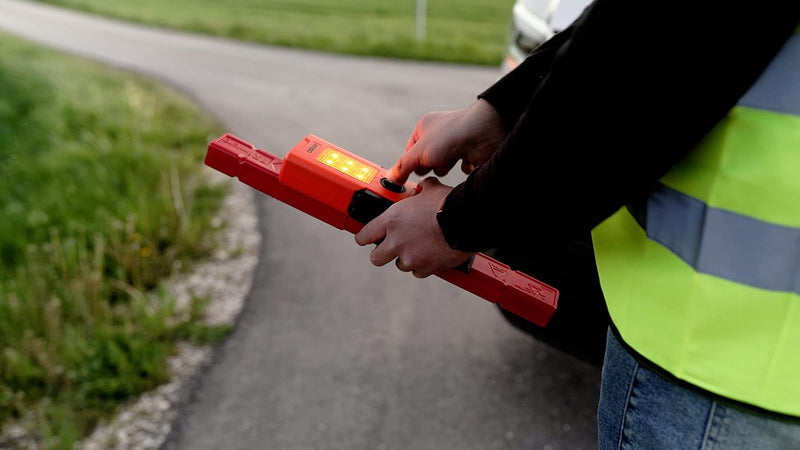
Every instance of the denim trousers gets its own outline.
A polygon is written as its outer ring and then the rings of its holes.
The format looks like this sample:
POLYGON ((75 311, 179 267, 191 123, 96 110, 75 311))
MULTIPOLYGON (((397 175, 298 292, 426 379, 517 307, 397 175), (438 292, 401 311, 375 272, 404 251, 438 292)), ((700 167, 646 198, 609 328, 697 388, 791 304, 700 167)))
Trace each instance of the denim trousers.
POLYGON ((606 354, 602 371, 602 380, 598 410, 598 441, 600 449, 707 449, 800 450, 800 419, 765 412, 740 405, 680 384, 641 365, 618 341, 610 330, 607 335, 606 354))

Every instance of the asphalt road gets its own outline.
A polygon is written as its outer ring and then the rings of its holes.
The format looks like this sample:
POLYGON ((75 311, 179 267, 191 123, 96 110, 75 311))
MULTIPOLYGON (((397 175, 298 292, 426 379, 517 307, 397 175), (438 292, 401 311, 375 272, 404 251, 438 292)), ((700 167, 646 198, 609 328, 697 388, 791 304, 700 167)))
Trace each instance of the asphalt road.
MULTIPOLYGON (((494 306, 433 276, 421 281, 390 266, 375 268, 368 262, 368 248, 357 247, 351 236, 262 195, 254 195, 258 207, 262 246, 253 284, 234 333, 218 349, 212 365, 199 379, 166 446, 172 449, 586 449, 596 447, 595 405, 599 389, 599 370, 547 347, 508 325, 494 306)), ((318 135, 386 167, 398 157, 417 118, 426 111, 464 107, 499 75, 497 69, 348 57, 252 45, 125 24, 15 0, 0 0, 0 28, 40 43, 164 81, 182 91, 219 118, 229 131, 281 156, 308 133, 318 135)), ((451 174, 445 182, 458 182, 451 174)))

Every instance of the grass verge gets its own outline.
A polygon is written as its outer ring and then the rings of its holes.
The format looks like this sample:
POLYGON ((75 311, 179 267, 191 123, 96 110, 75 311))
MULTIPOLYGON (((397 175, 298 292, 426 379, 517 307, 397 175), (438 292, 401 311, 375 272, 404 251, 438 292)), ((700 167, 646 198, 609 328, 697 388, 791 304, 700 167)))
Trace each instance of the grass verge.
POLYGON ((40 0, 48 3, 131 21, 275 45, 306 48, 333 52, 407 59, 498 65, 503 57, 513 0, 427 0, 425 38, 418 41, 416 33, 416 1, 354 0, 230 0, 222 2, 207 0, 174 0, 166 2, 159 0, 40 0))
MULTIPOLYGON (((216 245, 212 219, 226 193, 224 185, 213 185, 203 177, 202 160, 206 143, 222 129, 186 98, 160 85, 77 58, 46 50, 0 33, 0 239, 0 424, 16 423, 37 440, 40 448, 69 448, 125 400, 158 386, 169 378, 166 360, 179 340, 188 339, 206 343, 223 336, 227 329, 206 327, 202 322, 202 301, 198 300, 188 313, 179 315, 174 303, 158 285, 166 276, 208 253, 216 245)), ((0 448, 15 445, 0 438, 0 448)))

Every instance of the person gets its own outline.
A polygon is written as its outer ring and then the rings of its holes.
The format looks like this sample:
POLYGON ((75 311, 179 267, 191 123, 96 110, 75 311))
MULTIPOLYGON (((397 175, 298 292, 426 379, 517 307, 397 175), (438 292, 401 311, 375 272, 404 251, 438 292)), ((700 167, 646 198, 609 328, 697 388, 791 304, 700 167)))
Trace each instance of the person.
POLYGON ((627 0, 596 0, 567 28, 536 49, 522 64, 480 93, 474 103, 458 110, 429 112, 419 119, 400 158, 388 171, 394 182, 404 182, 411 174, 445 176, 459 161, 467 179, 451 188, 431 176, 421 180, 419 193, 397 203, 354 236, 359 245, 376 244, 368 256, 376 267, 395 261, 396 268, 422 278, 462 264, 473 252, 512 247, 535 258, 535 249, 544 242, 568 243, 590 232, 601 286, 610 316, 598 409, 599 448, 800 448, 800 119, 800 1, 766 0, 757 4, 706 0, 684 4, 627 0))

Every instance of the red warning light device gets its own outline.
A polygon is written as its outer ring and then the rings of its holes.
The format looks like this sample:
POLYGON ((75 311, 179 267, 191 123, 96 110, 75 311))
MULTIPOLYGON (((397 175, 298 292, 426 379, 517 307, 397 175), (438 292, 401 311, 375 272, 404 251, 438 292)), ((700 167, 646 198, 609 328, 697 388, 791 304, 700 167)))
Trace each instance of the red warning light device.
MULTIPOLYGON (((242 182, 276 199, 294 207, 337 228, 356 233, 368 222, 382 213, 391 205, 408 197, 418 188, 411 180, 400 186, 386 178, 386 170, 331 143, 313 135, 308 135, 293 147, 284 159, 271 154, 227 132, 209 144, 204 164, 230 176, 236 177, 242 182)), ((465 266, 438 273, 437 276, 538 325, 545 326, 555 312, 559 293, 556 289, 508 266, 482 253, 477 253, 465 266)))

